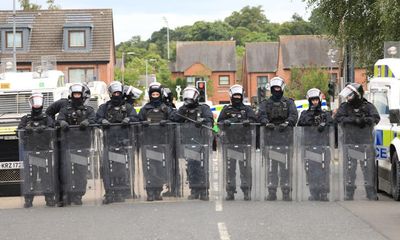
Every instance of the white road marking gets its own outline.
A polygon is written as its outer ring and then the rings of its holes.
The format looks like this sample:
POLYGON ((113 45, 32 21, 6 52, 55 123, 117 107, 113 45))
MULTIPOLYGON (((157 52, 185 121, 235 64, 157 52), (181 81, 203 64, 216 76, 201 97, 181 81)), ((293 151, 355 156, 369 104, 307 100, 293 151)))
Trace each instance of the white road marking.
POLYGON ((217 212, 221 212, 223 210, 222 201, 221 199, 217 199, 216 202, 215 211, 217 212))
POLYGON ((220 240, 230 240, 230 236, 227 230, 227 228, 224 222, 219 222, 218 225, 218 229, 220 237, 220 240))

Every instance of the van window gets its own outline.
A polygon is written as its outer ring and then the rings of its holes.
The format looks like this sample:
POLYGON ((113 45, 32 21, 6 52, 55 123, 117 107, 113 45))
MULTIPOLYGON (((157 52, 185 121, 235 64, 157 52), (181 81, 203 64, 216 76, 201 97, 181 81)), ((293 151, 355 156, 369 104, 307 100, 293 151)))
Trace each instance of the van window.
POLYGON ((388 100, 387 95, 387 91, 385 90, 377 90, 379 91, 375 91, 371 92, 371 98, 372 102, 377 109, 380 115, 381 114, 389 114, 388 100))

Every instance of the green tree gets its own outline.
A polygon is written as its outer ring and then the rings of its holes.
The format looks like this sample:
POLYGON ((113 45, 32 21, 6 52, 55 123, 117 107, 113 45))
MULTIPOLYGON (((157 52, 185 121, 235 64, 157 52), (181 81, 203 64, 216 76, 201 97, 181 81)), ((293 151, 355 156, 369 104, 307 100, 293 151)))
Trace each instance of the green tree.
POLYGON ((329 75, 323 70, 317 67, 310 68, 291 68, 291 80, 285 89, 286 95, 297 100, 300 99, 305 99, 307 91, 312 88, 317 88, 321 90, 325 95, 328 99, 329 96, 327 92, 328 90, 329 75))
POLYGON ((242 27, 246 28, 251 31, 257 32, 261 32, 264 31, 266 26, 269 21, 266 17, 262 8, 262 6, 258 6, 254 7, 247 6, 243 8, 239 11, 240 12, 235 11, 229 16, 224 20, 225 22, 234 28, 242 27))
POLYGON ((30 0, 18 0, 20 4, 21 9, 25 11, 33 11, 40 10, 42 6, 37 4, 30 3, 30 0))

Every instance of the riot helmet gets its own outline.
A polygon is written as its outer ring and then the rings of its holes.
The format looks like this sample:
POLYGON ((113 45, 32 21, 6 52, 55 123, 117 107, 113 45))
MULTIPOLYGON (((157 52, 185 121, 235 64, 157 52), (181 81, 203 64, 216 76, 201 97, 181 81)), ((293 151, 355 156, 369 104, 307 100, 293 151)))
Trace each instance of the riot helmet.
POLYGON ((317 107, 321 107, 322 98, 322 94, 320 90, 316 88, 312 88, 307 91, 306 98, 308 99, 309 105, 309 109, 317 107), (315 101, 317 100, 318 102, 315 101))
POLYGON ((114 81, 110 83, 108 87, 108 92, 111 99, 111 103, 115 106, 121 105, 121 104, 123 101, 123 87, 121 83, 117 81, 114 81))
POLYGON ((84 104, 87 104, 90 99, 91 95, 91 91, 87 84, 85 82, 83 85, 84 89, 83 98, 84 104))
POLYGON ((183 96, 184 105, 188 107, 193 107, 197 105, 198 104, 199 96, 199 92, 196 88, 192 87, 186 87, 183 91, 182 97, 183 96))
POLYGON ((162 102, 162 92, 163 92, 161 84, 157 82, 154 82, 149 85, 148 93, 150 101, 151 102, 157 105, 160 105, 162 102), (159 94, 156 94, 157 93, 159 94))
POLYGON ((126 84, 123 88, 123 94, 125 102, 132 105, 136 99, 140 98, 140 97, 143 92, 143 91, 139 89, 132 86, 128 86, 126 84))
POLYGON ((85 91, 84 87, 82 83, 75 83, 71 85, 69 89, 69 97, 73 106, 76 107, 83 105, 84 99, 84 91, 85 91))
POLYGON ((32 92, 32 94, 29 98, 29 104, 31 108, 32 112, 32 115, 35 116, 39 115, 42 113, 43 105, 44 101, 43 94, 39 92, 32 92))
POLYGON ((285 86, 284 80, 280 77, 275 77, 271 79, 269 84, 271 93, 274 100, 280 100, 283 95, 284 90, 285 86))
POLYGON ((348 83, 345 88, 340 92, 339 96, 346 99, 348 103, 349 103, 354 106, 358 106, 361 104, 363 97, 364 91, 362 85, 358 83, 348 83))
POLYGON ((243 101, 244 91, 243 87, 240 85, 236 84, 232 86, 231 86, 229 91, 229 95, 231 100, 232 106, 239 106, 241 105, 243 101))

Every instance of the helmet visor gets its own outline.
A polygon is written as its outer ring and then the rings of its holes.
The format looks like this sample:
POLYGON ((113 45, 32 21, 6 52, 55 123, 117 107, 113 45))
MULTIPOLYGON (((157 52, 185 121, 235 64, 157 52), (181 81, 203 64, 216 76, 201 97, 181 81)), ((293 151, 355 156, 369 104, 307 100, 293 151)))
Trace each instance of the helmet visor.
POLYGON ((34 95, 29 98, 29 103, 31 108, 41 108, 43 105, 43 96, 41 95, 34 95))
POLYGON ((185 89, 183 93, 183 97, 184 101, 186 99, 190 99, 197 100, 197 99, 199 95, 199 94, 196 90, 192 89, 185 89))
POLYGON ((83 86, 80 84, 73 84, 75 85, 71 85, 70 90, 71 93, 78 92, 82 93, 83 91, 83 86))
POLYGON ((284 87, 284 83, 281 79, 277 78, 273 78, 270 83, 270 87, 272 88, 273 87, 281 87, 281 88, 283 92, 284 87))
POLYGON ((339 96, 341 96, 343 98, 347 99, 348 101, 353 99, 357 93, 357 91, 350 85, 346 86, 340 93, 339 96))
POLYGON ((115 84, 111 84, 109 87, 109 89, 108 89, 110 94, 113 94, 115 92, 121 92, 122 94, 123 90, 122 84, 114 83, 115 84))
POLYGON ((239 94, 243 96, 243 88, 240 86, 233 86, 230 88, 230 92, 229 92, 231 97, 235 94, 239 94))
POLYGON ((316 98, 320 98, 320 91, 317 89, 310 89, 307 93, 307 99, 316 98))

